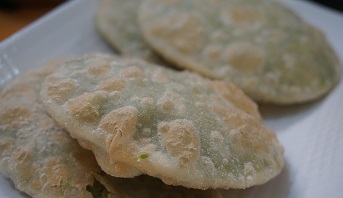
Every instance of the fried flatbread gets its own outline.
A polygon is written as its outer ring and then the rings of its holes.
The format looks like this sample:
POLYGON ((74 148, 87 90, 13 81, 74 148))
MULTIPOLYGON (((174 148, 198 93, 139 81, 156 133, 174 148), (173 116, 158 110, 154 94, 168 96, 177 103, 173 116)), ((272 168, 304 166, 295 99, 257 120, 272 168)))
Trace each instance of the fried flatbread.
POLYGON ((118 172, 115 163, 119 162, 132 165, 143 173, 162 179, 166 184, 179 185, 187 187, 203 189, 212 188, 245 188, 253 185, 262 184, 274 177, 280 172, 283 166, 283 148, 279 143, 274 133, 263 125, 255 103, 245 96, 242 91, 231 84, 219 81, 211 81, 191 72, 178 72, 139 60, 121 59, 114 59, 105 55, 98 54, 81 57, 63 64, 59 69, 47 78, 43 84, 41 94, 43 102, 47 110, 55 120, 66 128, 72 136, 79 140, 82 146, 93 151, 100 165, 105 172, 114 175, 118 172))
POLYGON ((186 1, 176 0, 161 1, 157 0, 146 0, 142 2, 139 14, 139 23, 146 42, 167 60, 181 67, 195 71, 207 77, 233 82, 254 100, 278 104, 290 104, 303 102, 315 99, 327 93, 338 82, 340 75, 340 64, 336 55, 322 32, 306 23, 294 13, 277 1, 261 0, 256 1, 250 0, 190 0, 186 1))
POLYGON ((154 62, 163 63, 161 59, 155 54, 145 42, 139 30, 137 19, 138 9, 142 1, 140 0, 102 0, 99 2, 99 6, 96 13, 96 26, 98 30, 101 34, 109 43, 123 55, 138 57, 154 62))
POLYGON ((55 121, 46 114, 42 105, 39 99, 41 84, 47 75, 51 73, 57 66, 56 63, 39 69, 24 75, 10 83, 6 87, 0 95, 0 172, 13 181, 15 185, 15 187, 33 197, 44 198, 48 197, 53 198, 61 198, 59 197, 73 198, 77 197, 84 198, 93 198, 160 197, 216 197, 220 196, 218 191, 211 190, 207 191, 193 190, 180 187, 176 187, 168 186, 158 179, 147 176, 142 176, 131 179, 125 179, 115 178, 104 173, 97 164, 93 153, 82 148, 75 139, 71 138, 70 135, 55 123, 55 121))

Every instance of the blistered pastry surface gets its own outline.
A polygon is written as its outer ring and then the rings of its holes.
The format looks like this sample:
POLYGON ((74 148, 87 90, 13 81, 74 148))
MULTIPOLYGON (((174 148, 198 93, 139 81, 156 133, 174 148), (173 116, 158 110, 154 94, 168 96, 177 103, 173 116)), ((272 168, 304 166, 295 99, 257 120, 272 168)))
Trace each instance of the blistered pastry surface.
MULTIPOLYGON (((39 96, 41 84, 47 75, 57 68, 58 64, 52 64, 33 72, 24 75, 15 80, 5 87, 0 96, 0 170, 4 175, 12 180, 18 189, 34 197, 92 197, 91 193, 87 191, 87 187, 93 186, 94 180, 93 174, 101 172, 100 166, 98 166, 92 153, 79 146, 76 140, 72 139, 69 134, 56 124, 53 119, 46 114, 39 96)), ((55 97, 56 100, 60 100, 60 97, 55 97)))
POLYGON ((48 112, 76 138, 85 144, 80 144, 94 152, 99 163, 105 171, 113 168, 116 162, 126 163, 145 173, 162 179, 165 183, 203 189, 208 188, 241 188, 264 183, 278 174, 283 166, 283 149, 276 139, 276 135, 262 124, 256 105, 238 89, 230 84, 217 81, 210 81, 190 72, 177 72, 138 60, 122 59, 114 59, 105 55, 98 54, 85 56, 65 63, 44 82, 41 94, 45 106, 48 112), (76 81, 78 86, 63 103, 55 99, 54 94, 48 92, 50 86, 62 81, 76 81), (101 67, 111 67, 104 75, 93 75, 88 71, 95 66, 101 67), (104 82, 113 82, 106 85, 106 89, 102 89, 104 82))
MULTIPOLYGON (((163 197, 167 196, 180 197, 220 197, 220 192, 215 190, 193 190, 182 187, 175 187, 166 185, 158 179, 147 176, 143 176, 127 179, 115 178, 104 173, 98 165, 93 153, 91 151, 83 149, 76 140, 70 137, 69 133, 64 130, 46 113, 39 98, 42 83, 47 75, 57 68, 59 64, 53 63, 19 77, 15 80, 6 86, 0 95, 0 172, 13 181, 15 187, 33 197, 44 198, 49 197, 58 198, 62 197, 73 198, 77 197, 84 198, 138 197, 163 197)), ((135 169, 130 169, 130 166, 117 162, 116 171, 125 175, 135 173, 135 169)), ((55 97, 62 92, 56 89, 56 83, 53 89, 57 93, 51 94, 55 101, 60 101, 63 97, 55 97)), ((73 86, 69 86, 70 84, 66 82, 64 90, 73 90, 73 86)))
POLYGON ((174 0, 167 1, 147 0, 141 4, 139 15, 139 23, 144 37, 151 47, 168 60, 183 68, 190 69, 208 77, 232 82, 242 89, 248 95, 257 101, 281 104, 299 103, 317 98, 325 94, 338 82, 340 74, 340 64, 337 57, 321 31, 306 23, 286 7, 275 1, 268 1, 234 0, 230 1, 220 0, 211 1, 203 0, 192 0, 188 1, 174 0))

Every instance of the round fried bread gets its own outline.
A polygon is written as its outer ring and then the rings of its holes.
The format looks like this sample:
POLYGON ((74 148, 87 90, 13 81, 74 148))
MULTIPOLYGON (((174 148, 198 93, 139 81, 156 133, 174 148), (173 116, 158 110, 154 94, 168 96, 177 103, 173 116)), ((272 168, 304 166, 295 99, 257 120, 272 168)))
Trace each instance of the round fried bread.
POLYGON ((322 32, 306 23, 290 10, 276 1, 262 0, 255 1, 251 0, 190 0, 186 1, 176 0, 161 1, 157 0, 144 0, 139 11, 139 23, 143 34, 148 44, 167 60, 181 67, 195 71, 207 77, 233 82, 254 100, 278 104, 290 104, 303 102, 315 99, 325 94, 338 82, 340 75, 340 64, 337 57, 322 32))
POLYGON ((47 75, 51 73, 58 65, 54 64, 39 69, 24 75, 10 83, 6 87, 2 92, 0 96, 0 172, 13 181, 15 185, 15 187, 33 197, 44 198, 58 198, 62 197, 69 198, 73 198, 77 197, 84 198, 137 197, 218 197, 219 191, 208 191, 192 190, 180 187, 173 187, 165 185, 162 181, 152 177, 142 176, 132 179, 125 179, 115 178, 104 173, 97 164, 93 153, 82 148, 75 139, 71 138, 69 134, 56 124, 54 120, 45 113, 43 106, 39 99, 41 84, 47 75))
POLYGON ((101 171, 94 158, 90 157, 92 153, 83 149, 78 145, 77 141, 71 138, 69 134, 55 124, 52 118, 47 115, 39 99, 41 84, 47 75, 51 73, 58 64, 52 64, 42 69, 28 73, 10 83, 2 92, 0 98, 0 170, 4 175, 12 180, 18 189, 34 197, 74 197, 78 195, 81 197, 92 197, 90 192, 87 192, 86 187, 92 185, 94 181, 93 174, 101 171))
POLYGON ((121 53, 124 55, 139 57, 153 62, 162 63, 162 61, 150 48, 145 42, 139 30, 137 19, 137 15, 138 9, 142 1, 140 0, 101 0, 97 9, 96 16, 96 26, 98 30, 101 34, 109 43, 111 45, 121 53))
POLYGON ((132 165, 142 172, 161 179, 168 184, 202 189, 213 188, 245 188, 250 186, 264 183, 277 175, 283 167, 283 148, 279 143, 275 134, 263 125, 256 105, 238 89, 234 86, 225 82, 208 80, 196 74, 185 72, 178 72, 139 60, 121 59, 114 59, 106 55, 96 54, 81 57, 63 64, 59 69, 47 78, 42 87, 41 97, 46 108, 53 118, 67 129, 73 137, 79 140, 82 146, 93 151, 102 169, 109 174, 116 174, 118 170, 113 162, 120 162, 132 165))

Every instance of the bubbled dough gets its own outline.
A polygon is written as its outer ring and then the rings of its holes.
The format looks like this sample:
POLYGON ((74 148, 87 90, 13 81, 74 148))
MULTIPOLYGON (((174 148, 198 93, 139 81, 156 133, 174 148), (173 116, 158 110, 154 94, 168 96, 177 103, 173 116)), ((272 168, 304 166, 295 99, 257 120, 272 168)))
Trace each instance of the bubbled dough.
POLYGON ((200 142, 199 138, 198 133, 193 125, 193 123, 188 120, 184 119, 174 120, 170 122, 161 122, 158 126, 158 130, 161 136, 161 143, 167 151, 169 155, 178 159, 180 166, 185 166, 193 163, 199 159, 200 153, 200 142))
POLYGON ((209 188, 241 188, 264 183, 279 173, 283 165, 283 148, 278 142, 274 133, 262 125, 256 105, 239 90, 231 84, 219 81, 210 81, 190 72, 177 72, 137 60, 123 59, 112 59, 106 55, 97 54, 80 57, 67 63, 49 77, 43 84, 41 95, 46 108, 55 120, 65 127, 73 137, 78 139, 82 146, 93 151, 98 162, 104 171, 112 175, 123 177, 132 177, 143 173, 157 177, 161 179, 168 184, 204 189, 209 188), (57 82, 74 80, 79 85, 64 103, 60 103, 48 89, 57 82), (105 61, 111 67, 110 72, 95 76, 89 74, 89 69, 105 61))
MULTIPOLYGON (((92 197, 91 193, 86 190, 87 186, 92 186, 94 181, 93 175, 101 172, 91 152, 84 150, 61 128, 56 125, 56 124, 45 112, 39 98, 40 86, 45 77, 58 67, 63 60, 52 61, 52 62, 37 70, 28 73, 9 83, 5 88, 0 95, 0 170, 6 177, 10 178, 18 189, 34 197, 92 197)), ((58 81, 48 91, 55 90, 51 96, 57 101, 61 102, 66 95, 70 94, 68 87, 75 84, 71 81, 67 81, 64 85, 65 94, 55 88, 61 85, 58 81)))
POLYGON ((218 1, 199 0, 181 1, 177 0, 171 1, 147 0, 142 3, 139 12, 139 23, 143 35, 146 41, 153 49, 167 60, 183 68, 195 71, 206 77, 233 82, 254 100, 279 104, 287 104, 298 103, 314 99, 323 95, 327 92, 339 81, 340 65, 337 57, 324 36, 320 31, 304 22, 291 11, 278 2, 265 0, 259 1, 244 0, 218 1))
MULTIPOLYGON (((41 84, 45 77, 58 67, 63 61, 53 61, 53 62, 35 71, 30 72, 9 83, 0 94, 0 172, 12 180, 16 188, 33 197, 43 198, 47 197, 58 198, 62 197, 71 198, 78 197, 91 198, 95 195, 90 192, 96 190, 95 194, 100 194, 107 197, 140 197, 144 198, 155 197, 188 197, 192 196, 201 197, 219 197, 221 192, 214 190, 207 191, 167 186, 159 180, 148 176, 142 176, 131 180, 112 177, 104 173, 98 165, 92 152, 84 149, 46 113, 39 98, 41 84)), ((52 89, 46 90, 57 103, 64 102, 65 96, 73 93, 77 84, 73 81, 62 81, 51 84, 52 89), (61 93, 60 88, 68 91, 61 93)), ((111 167, 112 172, 116 174, 129 175, 133 176, 138 174, 137 169, 121 162, 110 162, 106 160, 98 160, 98 162, 111 163, 100 167, 111 167)), ((90 75, 97 76, 102 72, 91 72, 90 75)), ((90 144, 84 140, 79 143, 85 145, 90 144)), ((106 155, 96 155, 101 157, 106 155)))

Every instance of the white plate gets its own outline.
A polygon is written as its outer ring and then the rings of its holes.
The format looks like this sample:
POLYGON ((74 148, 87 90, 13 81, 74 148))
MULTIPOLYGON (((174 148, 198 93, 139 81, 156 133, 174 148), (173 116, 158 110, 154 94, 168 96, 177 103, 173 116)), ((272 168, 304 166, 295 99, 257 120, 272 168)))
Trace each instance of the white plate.
MULTIPOLYGON (((285 147, 286 151, 285 156, 286 166, 281 174, 276 178, 264 185, 242 190, 233 190, 223 191, 223 195, 230 198, 247 197, 259 197, 268 198, 277 197, 282 198, 291 197, 320 198, 324 197, 337 198, 343 198, 343 81, 328 96, 321 100, 313 103, 291 107, 272 107, 262 106, 261 110, 267 124, 276 131, 281 142, 285 147)), ((110 47, 100 38, 94 27, 94 13, 98 1, 90 0, 76 0, 68 2, 0 44, 0 89, 10 80, 24 71, 42 64, 50 59, 65 56, 72 56, 92 52, 105 52, 114 53, 110 47)), ((342 61, 343 61, 343 14, 306 2, 288 0, 284 2, 302 16, 306 20, 323 30, 342 61)), ((0 197, 21 198, 26 196, 13 188, 13 184, 0 175, 0 197)))

